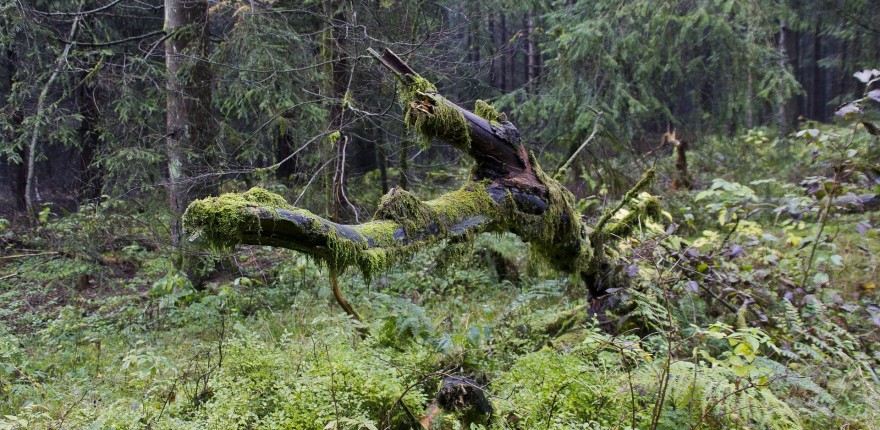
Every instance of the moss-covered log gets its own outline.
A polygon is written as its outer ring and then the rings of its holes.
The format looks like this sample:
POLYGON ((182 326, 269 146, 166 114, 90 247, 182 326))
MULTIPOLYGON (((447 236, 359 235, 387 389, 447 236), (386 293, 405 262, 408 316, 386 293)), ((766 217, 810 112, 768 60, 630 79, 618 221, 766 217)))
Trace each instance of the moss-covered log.
MULTIPOLYGON (((545 173, 523 146, 517 129, 487 103, 478 102, 473 113, 440 96, 432 84, 417 74, 397 56, 387 50, 383 54, 373 53, 397 77, 406 123, 426 139, 442 139, 465 152, 476 161, 471 177, 462 188, 430 201, 421 201, 405 190, 395 189, 383 198, 372 221, 355 225, 337 224, 305 210, 290 206, 279 196, 257 188, 242 194, 229 194, 192 202, 184 217, 185 226, 193 237, 202 237, 215 246, 230 247, 240 244, 270 245, 296 250, 322 260, 336 270, 355 265, 368 277, 379 270, 383 270, 422 246, 444 239, 465 241, 482 232, 513 232, 527 242, 556 269, 581 275, 594 295, 600 293, 598 280, 608 271, 608 246, 617 236, 629 232, 628 224, 638 224, 640 215, 656 208, 656 202, 643 201, 621 221, 607 215, 598 231, 587 226, 575 209, 573 195, 545 173)), ((632 201, 637 193, 633 192, 626 198, 632 201)))

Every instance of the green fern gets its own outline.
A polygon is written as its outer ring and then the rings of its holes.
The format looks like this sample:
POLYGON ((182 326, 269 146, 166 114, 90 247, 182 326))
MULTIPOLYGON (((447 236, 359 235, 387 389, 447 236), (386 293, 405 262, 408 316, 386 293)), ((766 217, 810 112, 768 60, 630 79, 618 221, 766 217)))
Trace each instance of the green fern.
MULTIPOLYGON (((710 428, 765 429, 797 429, 802 428, 798 415, 790 406, 781 400, 766 386, 750 386, 748 381, 737 378, 731 370, 723 367, 711 367, 684 361, 671 363, 668 370, 664 408, 661 418, 661 427, 666 428, 680 427, 684 425, 705 425, 710 428), (687 417, 687 421, 682 423, 683 417, 687 417), (668 422, 674 418, 677 422, 668 422)), ((663 377, 660 366, 656 365, 648 367, 636 374, 635 378, 637 390, 650 392, 658 386, 658 378, 663 377)))

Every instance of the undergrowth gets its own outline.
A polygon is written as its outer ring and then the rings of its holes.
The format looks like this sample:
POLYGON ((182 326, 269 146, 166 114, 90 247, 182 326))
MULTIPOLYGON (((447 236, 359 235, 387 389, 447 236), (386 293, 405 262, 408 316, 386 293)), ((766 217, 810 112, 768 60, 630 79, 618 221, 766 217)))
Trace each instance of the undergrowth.
MULTIPOLYGON (((591 315, 586 285, 527 256, 529 246, 510 234, 478 236, 471 244, 441 242, 420 250, 397 266, 370 273, 370 280, 352 270, 339 278, 365 322, 354 321, 335 306, 325 266, 289 251, 246 247, 212 256, 216 271, 198 288, 174 271, 160 238, 167 216, 109 201, 61 217, 48 212, 38 228, 19 232, 0 222, 0 429, 117 428, 186 429, 415 429, 445 377, 457 376, 478 382, 492 405, 492 416, 475 423, 450 410, 435 417, 436 428, 535 429, 607 428, 714 429, 880 428, 880 312, 876 296, 880 234, 875 213, 855 213, 829 199, 871 191, 870 176, 828 174, 841 159, 815 157, 823 171, 798 187, 788 180, 800 167, 762 176, 713 175, 699 190, 668 193, 660 209, 671 216, 625 223, 634 235, 617 249, 629 286, 609 289, 608 306, 591 315)), ((838 127, 825 127, 785 142, 797 157, 810 156, 823 135, 834 143, 847 133, 838 127)), ((860 160, 871 160, 875 137, 859 137, 860 160)), ((697 149, 696 166, 715 156, 697 149)), ((411 212, 388 211, 387 217, 410 216, 411 212)), ((755 131, 746 138, 765 143, 755 131)))

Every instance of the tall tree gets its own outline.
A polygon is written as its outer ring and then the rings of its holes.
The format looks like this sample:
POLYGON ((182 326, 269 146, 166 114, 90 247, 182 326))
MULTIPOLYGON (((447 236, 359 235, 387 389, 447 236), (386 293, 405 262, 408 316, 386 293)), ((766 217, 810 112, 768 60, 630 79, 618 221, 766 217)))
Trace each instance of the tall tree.
MULTIPOLYGON (((165 27, 169 36, 165 42, 165 57, 167 72, 166 150, 168 174, 168 193, 170 208, 173 214, 170 227, 172 244, 180 251, 183 243, 181 217, 190 201, 207 193, 209 181, 205 179, 203 167, 207 164, 205 154, 213 142, 211 105, 212 99, 212 72, 207 58, 209 46, 208 9, 208 0, 165 0, 165 27)), ((187 265, 184 259, 178 262, 183 266, 187 265)))

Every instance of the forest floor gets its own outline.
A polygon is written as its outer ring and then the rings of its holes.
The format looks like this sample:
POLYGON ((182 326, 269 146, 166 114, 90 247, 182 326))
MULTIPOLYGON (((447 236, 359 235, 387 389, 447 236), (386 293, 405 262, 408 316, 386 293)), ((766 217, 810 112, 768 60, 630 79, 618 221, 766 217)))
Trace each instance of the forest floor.
MULTIPOLYGON (((41 227, 25 230, 5 225, 0 242, 0 429, 123 428, 178 429, 416 429, 445 377, 463 377, 483 390, 494 410, 487 415, 475 410, 446 411, 434 418, 434 429, 703 428, 829 428, 880 429, 880 308, 876 290, 880 260, 879 214, 831 212, 819 235, 821 200, 806 195, 790 178, 804 178, 809 168, 795 164, 774 170, 775 159, 762 159, 768 167, 737 174, 738 165, 717 166, 724 147, 710 155, 697 155, 692 166, 701 189, 667 193, 661 180, 654 192, 663 194, 667 220, 649 221, 619 251, 630 285, 613 291, 613 307, 598 320, 587 317, 586 287, 572 278, 549 270, 513 235, 482 235, 464 252, 447 252, 447 243, 421 251, 412 260, 367 283, 353 270, 340 277, 343 288, 365 322, 352 321, 334 302, 326 268, 292 251, 244 246, 231 255, 214 255, 218 269, 199 290, 174 271, 162 236, 167 233, 167 216, 111 201, 64 217, 46 214, 41 227)), ((661 159, 658 166, 672 176, 672 160, 661 159)))

